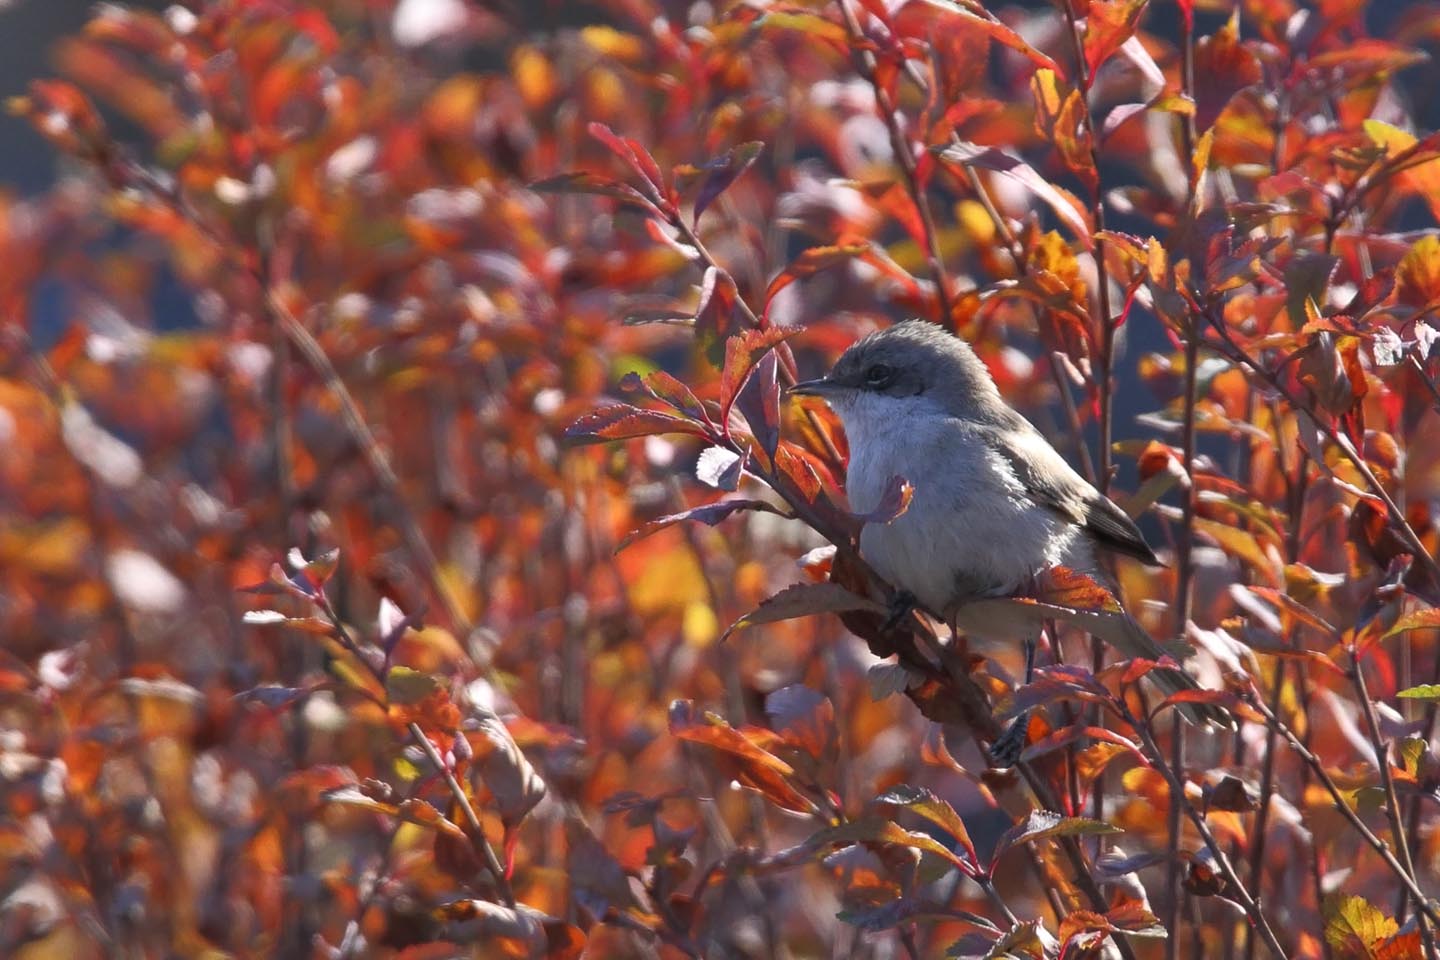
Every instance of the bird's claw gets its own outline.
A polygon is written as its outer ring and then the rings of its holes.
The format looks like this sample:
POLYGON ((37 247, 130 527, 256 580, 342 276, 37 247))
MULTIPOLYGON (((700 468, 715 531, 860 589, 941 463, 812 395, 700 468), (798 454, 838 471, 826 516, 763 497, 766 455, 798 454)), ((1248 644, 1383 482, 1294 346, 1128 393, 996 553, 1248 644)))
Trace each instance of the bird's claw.
POLYGON ((881 626, 882 632, 887 633, 895 630, 916 609, 917 601, 913 594, 905 590, 900 590, 892 594, 889 600, 889 609, 887 617, 881 626))

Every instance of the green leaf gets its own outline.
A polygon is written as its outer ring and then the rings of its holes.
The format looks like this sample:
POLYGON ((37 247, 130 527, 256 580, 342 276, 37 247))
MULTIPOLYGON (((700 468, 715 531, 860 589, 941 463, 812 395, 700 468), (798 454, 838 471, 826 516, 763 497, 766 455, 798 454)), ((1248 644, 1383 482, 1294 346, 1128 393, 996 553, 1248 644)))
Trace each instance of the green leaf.
POLYGON ((1124 832, 1122 828, 1094 819, 1075 817, 1066 817, 1054 811, 1036 810, 1030 813, 1027 818, 1006 831, 1000 839, 992 856, 991 869, 1005 851, 1015 846, 1043 839, 1077 836, 1113 834, 1124 832))
POLYGON ((417 704, 436 691, 442 689, 440 681, 436 676, 403 666, 394 666, 388 672, 385 679, 386 694, 390 703, 400 706, 409 706, 417 704))
POLYGON ((1395 696, 1405 699, 1423 700, 1434 702, 1440 701, 1440 685, 1434 684, 1423 684, 1399 691, 1395 696))
POLYGON ((1400 618, 1380 639, 1382 641, 1394 636, 1414 630, 1440 628, 1440 608, 1432 608, 1413 612, 1400 618))

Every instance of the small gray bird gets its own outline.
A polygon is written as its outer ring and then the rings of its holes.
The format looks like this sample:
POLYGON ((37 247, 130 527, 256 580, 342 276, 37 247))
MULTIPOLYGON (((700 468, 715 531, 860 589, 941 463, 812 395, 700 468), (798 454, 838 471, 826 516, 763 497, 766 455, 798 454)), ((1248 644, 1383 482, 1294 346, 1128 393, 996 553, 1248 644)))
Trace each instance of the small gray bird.
MULTIPOLYGON (((848 348, 827 377, 795 385, 790 393, 822 397, 841 419, 851 449, 845 487, 857 514, 874 510, 897 474, 910 482, 914 494, 906 512, 888 523, 867 523, 860 536, 860 552, 880 576, 915 599, 922 608, 969 632, 993 633, 993 626, 967 624, 964 607, 973 601, 1015 595, 1048 568, 1061 564, 1114 589, 1110 574, 1099 565, 1097 549, 1123 554, 1157 566, 1160 562, 1128 515, 1076 473, 1033 425, 1004 401, 987 369, 965 342, 927 321, 909 320, 869 335, 848 348)), ((1127 614, 1121 614, 1120 629, 1094 630, 1127 656, 1157 658, 1165 651, 1127 614)), ((1193 678, 1181 670, 1157 669, 1148 674, 1167 694, 1198 688, 1193 678)), ((1205 704, 1190 704, 1181 711, 1194 722, 1229 723, 1222 711, 1205 704)), ((1028 662, 1034 634, 1026 634, 1028 662)))

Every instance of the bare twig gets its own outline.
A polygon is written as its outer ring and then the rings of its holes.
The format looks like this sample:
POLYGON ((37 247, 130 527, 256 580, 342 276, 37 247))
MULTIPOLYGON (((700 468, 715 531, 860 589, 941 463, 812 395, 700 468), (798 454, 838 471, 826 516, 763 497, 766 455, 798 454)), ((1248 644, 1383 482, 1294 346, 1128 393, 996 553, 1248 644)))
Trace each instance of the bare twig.
POLYGON ((916 208, 923 229, 928 267, 936 286, 939 314, 938 321, 944 326, 950 326, 952 311, 949 279, 946 272, 930 205, 919 180, 916 161, 896 106, 877 73, 877 62, 873 51, 854 45, 864 36, 861 26, 848 0, 837 0, 852 47, 852 54, 858 71, 871 86, 875 96, 877 111, 886 125, 894 155, 901 169, 906 188, 916 208))
MULTIPOLYGON (((1271 726, 1267 730, 1262 767, 1260 793, 1251 842, 1248 876, 1257 896, 1261 895, 1268 822, 1275 783, 1275 764, 1279 732, 1271 726)), ((1301 528, 1303 524, 1308 475, 1308 455, 1301 451, 1295 478, 1289 485, 1290 510, 1287 543, 1287 560, 1292 563, 1298 560, 1301 528)), ((1284 659, 1276 658, 1268 703, 1272 714, 1279 709, 1288 665, 1284 659)), ((1255 940, 1253 928, 1246 928, 1244 955, 1247 960, 1254 957, 1255 940)), ((1303 670, 1297 670, 1299 682, 1304 683, 1303 670)), ((1294 646, 1293 628, 1288 641, 1294 646)), ((1282 443, 1275 449, 1284 450, 1282 443)))
POLYGON ((1374 849, 1410 895, 1421 912, 1434 924, 1440 924, 1440 916, 1412 877, 1399 862, 1386 844, 1374 834, 1349 804, 1318 758, 1259 698, 1255 696, 1253 704, 1263 715, 1267 724, 1280 733, 1311 770, 1330 796, 1336 808, 1369 846, 1374 849))
POLYGON ((417 723, 411 721, 407 728, 413 742, 422 750, 433 767, 442 777, 453 798, 461 810, 467 824, 473 846, 482 859, 506 905, 512 908, 516 906, 516 900, 508 878, 497 856, 485 835, 483 826, 467 795, 442 757, 417 723))
POLYGON ((1185 796, 1183 783, 1154 740, 1148 724, 1135 719, 1125 708, 1126 719, 1139 735, 1152 765, 1165 779, 1171 791, 1171 804, 1179 804, 1205 843, 1227 885, 1227 895, 1239 902, 1271 952, 1279 960, 1284 960, 1287 956, 1259 905, 1240 879, 1227 856, 1215 838, 1204 817, 1185 796))
MULTIPOLYGON (((1367 732, 1371 743, 1385 796, 1385 809, 1391 825, 1392 835, 1400 863, 1415 886, 1417 876, 1399 805, 1389 761, 1389 744, 1382 737, 1374 704, 1370 696, 1365 678, 1363 663, 1359 652, 1351 650, 1350 676, 1366 720, 1367 732)), ((1435 943, 1424 910, 1416 913, 1417 924, 1428 957, 1435 957, 1435 943)))
MULTIPOLYGON (((1184 639, 1190 618, 1192 586, 1195 569, 1193 554, 1197 491, 1195 482, 1197 377, 1200 329, 1200 318, 1192 316, 1185 342, 1182 455, 1185 478, 1182 505, 1182 522, 1177 546, 1178 562, 1175 609, 1177 635, 1184 639)), ((1167 818, 1169 858, 1166 874, 1165 925, 1170 934, 1166 943, 1167 960, 1174 960, 1178 950, 1178 926, 1183 895, 1180 883, 1180 864, 1178 854, 1181 835, 1181 798, 1173 796, 1167 818)), ((1172 764, 1178 776, 1184 775, 1184 740, 1181 726, 1177 721, 1172 728, 1172 764)))

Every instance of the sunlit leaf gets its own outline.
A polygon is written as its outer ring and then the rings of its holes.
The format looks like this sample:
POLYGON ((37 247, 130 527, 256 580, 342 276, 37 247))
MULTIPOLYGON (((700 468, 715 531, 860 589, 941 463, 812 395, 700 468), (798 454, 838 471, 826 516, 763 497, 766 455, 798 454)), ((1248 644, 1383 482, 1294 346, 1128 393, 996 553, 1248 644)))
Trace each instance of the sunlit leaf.
POLYGON ((579 444, 598 443, 614 440, 677 433, 705 437, 704 427, 690 420, 656 411, 648 410, 625 404, 613 404, 601 408, 580 418, 566 430, 565 436, 570 442, 579 444))
POLYGON ((758 608, 738 620, 726 630, 722 640, 740 629, 827 612, 864 611, 881 614, 886 608, 877 602, 855 594, 837 583, 795 583, 764 601, 758 608))
POLYGON ((738 511, 765 512, 786 516, 784 512, 767 501, 739 498, 722 500, 658 518, 648 522, 625 536, 616 547, 617 552, 634 542, 673 525, 688 521, 697 521, 713 527, 738 511))
POLYGON ((1344 957, 1377 957, 1376 951, 1383 942, 1398 932, 1398 923, 1361 897, 1338 894, 1328 896, 1322 906, 1322 914, 1325 920, 1324 935, 1327 943, 1344 957))
POLYGON ((1068 817, 1052 811, 1034 810, 1024 819, 1007 830, 1001 837, 992 856, 992 865, 1006 851, 1016 846, 1044 839, 1081 836, 1104 835, 1125 832, 1120 828, 1101 821, 1080 817, 1068 817))
POLYGON ((814 812, 815 804, 798 791, 791 779, 796 772, 792 766, 759 745, 746 732, 736 729, 713 714, 697 711, 692 701, 676 700, 671 705, 669 715, 669 730, 672 735, 690 742, 704 745, 728 755, 734 763, 736 778, 741 784, 757 791, 782 808, 799 812, 814 812))
POLYGON ((951 805, 928 789, 901 785, 891 788, 874 799, 876 803, 889 804, 904 807, 949 833, 961 847, 968 870, 972 872, 978 870, 978 858, 966 827, 951 805))
POLYGON ((1046 203, 1088 249, 1093 246, 1092 229, 1078 202, 1048 181, 1027 164, 997 148, 961 142, 939 149, 939 155, 943 161, 963 165, 971 165, 994 171, 1016 181, 1046 203))

